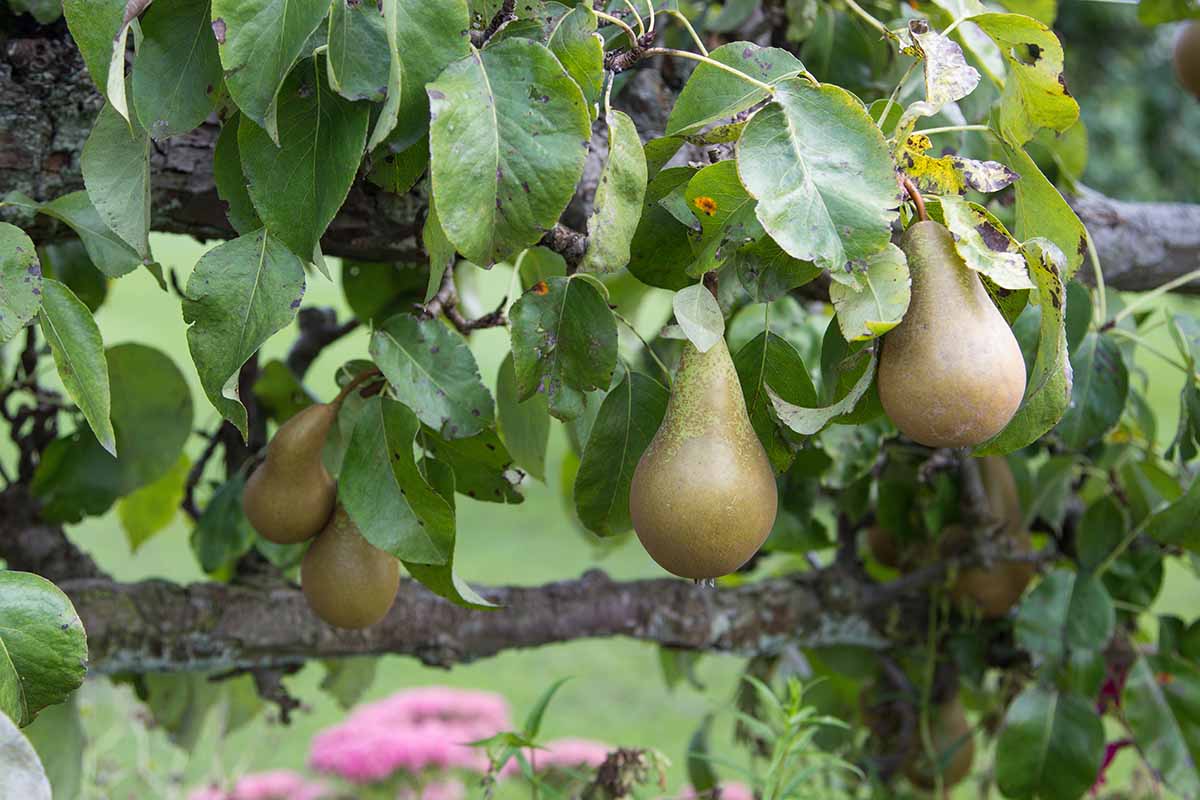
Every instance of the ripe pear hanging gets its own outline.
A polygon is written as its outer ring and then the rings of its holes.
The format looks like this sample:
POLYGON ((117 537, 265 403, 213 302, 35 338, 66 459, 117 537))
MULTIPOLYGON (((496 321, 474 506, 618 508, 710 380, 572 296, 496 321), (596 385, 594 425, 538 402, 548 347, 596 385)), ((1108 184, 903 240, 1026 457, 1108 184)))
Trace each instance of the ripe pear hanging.
POLYGON ((919 221, 906 230, 901 245, 908 259, 912 280, 911 304, 902 322, 883 338, 877 384, 884 410, 899 430, 912 440, 931 447, 970 447, 985 441, 1003 429, 1018 409, 1025 390, 1026 376, 1023 358, 1013 333, 989 297, 976 273, 967 267, 955 249, 951 231, 936 221, 919 221))
POLYGON ((1174 63, 1181 86, 1195 97, 1200 98, 1200 20, 1193 20, 1185 25, 1175 44, 1174 53, 1174 63))
POLYGON ((365 628, 384 619, 394 600, 400 581, 399 560, 369 543, 343 508, 339 504, 328 523, 310 546, 301 564, 301 587, 310 607, 321 619, 334 626, 350 629, 365 628))
POLYGON ((729 574, 750 559, 766 539, 775 521, 778 497, 773 470, 749 420, 739 381, 725 341, 721 339, 704 354, 685 341, 663 422, 635 469, 630 492, 630 511, 635 530, 644 548, 663 568, 679 576, 698 580, 729 574))
POLYGON ((321 455, 328 434, 341 404, 313 404, 299 412, 278 429, 268 446, 265 460, 248 479, 243 496, 243 509, 252 526, 267 540, 281 544, 291 544, 304 541, 316 535, 325 525, 333 511, 336 495, 334 481, 323 465, 321 455))
POLYGON ((940 771, 942 787, 948 788, 958 784, 970 773, 974 752, 972 732, 960 700, 957 696, 930 710, 931 717, 930 728, 931 743, 936 757, 936 763, 932 763, 920 744, 914 747, 915 753, 905 765, 905 774, 914 785, 922 789, 929 790, 935 788, 937 775, 940 771))

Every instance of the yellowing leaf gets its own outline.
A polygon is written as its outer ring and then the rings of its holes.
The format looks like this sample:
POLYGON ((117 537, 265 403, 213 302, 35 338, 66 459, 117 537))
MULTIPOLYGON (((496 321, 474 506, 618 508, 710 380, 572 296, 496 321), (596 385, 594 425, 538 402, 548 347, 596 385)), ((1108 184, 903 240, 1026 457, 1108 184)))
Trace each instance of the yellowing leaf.
POLYGON ((968 266, 991 279, 998 286, 1012 290, 1033 288, 1034 284, 1029 276, 1024 256, 1019 245, 1000 222, 983 207, 956 197, 943 197, 940 201, 945 223, 954 235, 956 248, 968 266))
POLYGON ((981 78, 980 73, 968 64, 960 46, 949 38, 929 28, 928 20, 916 19, 909 22, 909 44, 903 49, 907 53, 924 60, 926 100, 914 103, 907 108, 901 122, 902 127, 907 120, 920 116, 931 116, 937 114, 944 106, 967 96, 975 89, 981 78))
POLYGON ((925 134, 911 134, 897 146, 895 157, 898 168, 911 178, 922 192, 938 195, 962 195, 969 188, 985 193, 995 192, 1011 184, 1019 178, 1018 174, 999 162, 975 160, 955 155, 933 156, 925 154, 933 144, 925 134))

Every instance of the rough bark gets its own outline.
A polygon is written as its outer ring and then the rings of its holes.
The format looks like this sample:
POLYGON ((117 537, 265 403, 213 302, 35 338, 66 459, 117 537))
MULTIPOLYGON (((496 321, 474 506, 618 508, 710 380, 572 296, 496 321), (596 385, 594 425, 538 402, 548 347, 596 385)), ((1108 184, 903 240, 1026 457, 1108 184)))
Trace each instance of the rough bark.
MULTIPOLYGON (((42 202, 83 187, 78 158, 101 101, 73 44, 60 26, 29 36, 10 39, 0 46, 0 194, 16 189, 42 202)), ((1200 263, 1200 205, 1119 202, 1092 192, 1073 199, 1073 205, 1094 236, 1108 284, 1118 289, 1145 290, 1192 270, 1200 263)), ((212 120, 192 132, 156 144, 153 155, 153 229, 207 239, 226 239, 235 235, 227 221, 212 177, 212 152, 219 126, 212 120)), ((419 235, 427 207, 421 187, 401 196, 386 193, 360 177, 321 243, 325 254, 368 260, 423 259, 419 235)), ((641 70, 618 103, 633 115, 645 135, 659 134, 673 95, 656 69, 641 70)), ((68 235, 66 227, 43 215, 32 219, 24 209, 0 208, 0 219, 22 226, 37 242, 68 235)), ((588 209, 586 201, 573 204, 564 221, 581 229, 588 209)), ((594 185, 600 161, 597 153, 583 183, 594 185)), ((1200 292, 1200 283, 1192 283, 1180 291, 1200 292)))

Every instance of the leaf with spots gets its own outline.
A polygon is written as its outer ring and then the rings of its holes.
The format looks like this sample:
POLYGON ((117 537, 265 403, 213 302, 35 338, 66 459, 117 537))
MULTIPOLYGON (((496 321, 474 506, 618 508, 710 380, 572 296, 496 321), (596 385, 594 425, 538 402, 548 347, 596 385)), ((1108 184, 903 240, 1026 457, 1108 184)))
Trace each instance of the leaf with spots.
POLYGON ((800 79, 787 79, 777 85, 773 101, 748 121, 737 146, 737 167, 744 186, 758 201, 756 216, 768 234, 793 258, 815 262, 839 282, 855 283, 849 262, 860 261, 884 249, 890 241, 891 225, 896 216, 899 189, 885 140, 859 99, 835 85, 813 86, 800 79))
POLYGON ((241 401, 237 379, 240 368, 268 338, 289 324, 295 316, 305 290, 304 264, 281 242, 262 229, 214 247, 199 260, 188 281, 183 302, 183 318, 190 326, 187 332, 188 346, 206 394, 216 409, 247 436, 247 412, 241 401))
POLYGON ((1018 14, 987 13, 970 18, 999 46, 1008 68, 999 110, 999 128, 1001 136, 1014 147, 1024 146, 1042 127, 1062 132, 1073 126, 1079 116, 1079 106, 1067 89, 1064 75, 1063 48, 1055 33, 1041 21, 1018 14))
POLYGON ((591 134, 590 117, 582 91, 547 47, 532 41, 511 37, 450 64, 427 89, 431 111, 430 139, 432 192, 437 199, 439 219, 447 237, 463 256, 485 266, 505 259, 536 243, 557 221, 573 195, 582 172, 591 134))
MULTIPOLYGON (((728 118, 755 105, 768 97, 767 91, 751 84, 738 76, 701 62, 691 74, 675 102, 667 123, 666 136, 672 136, 697 133, 711 123, 728 118)), ((758 80, 772 85, 783 79, 793 77, 804 72, 804 66, 795 56, 783 49, 771 47, 765 48, 749 42, 737 41, 720 46, 709 53, 711 59, 740 71, 758 80)))
POLYGON ((593 212, 588 221, 587 249, 579 266, 580 271, 595 273, 616 272, 630 261, 630 246, 636 231, 643 206, 647 184, 646 159, 635 124, 625 113, 614 110, 607 114, 609 152, 594 195, 593 212))
POLYGON ((607 394, 592 425, 574 484, 574 503, 579 519, 588 530, 600 536, 610 536, 630 530, 632 526, 629 510, 629 494, 633 473, 641 456, 652 440, 665 414, 669 394, 661 384, 642 374, 627 371, 620 383, 607 394))
POLYGON ((467 438, 447 439, 426 427, 420 442, 431 455, 451 468, 455 476, 455 492, 480 501, 514 504, 522 503, 524 499, 518 489, 524 473, 514 467, 513 459, 493 428, 467 438))
POLYGON ((1048 239, 1060 248, 1065 257, 1062 276, 1064 283, 1070 280, 1083 262, 1086 252, 1086 233, 1083 224, 1059 191, 1044 175, 1030 156, 1023 150, 1002 143, 1005 159, 1021 177, 1014 185, 1015 194, 1014 229, 1016 236, 1024 242, 1032 238, 1048 239))
POLYGON ((688 267, 688 274, 696 278, 718 268, 740 248, 759 239, 765 234, 755 215, 756 203, 743 186, 738 176, 736 163, 732 160, 726 160, 703 168, 690 179, 684 193, 684 200, 689 211, 699 222, 701 233, 692 243, 697 257, 688 267))
POLYGON ((859 290, 839 283, 831 284, 829 292, 843 336, 847 342, 861 341, 881 336, 899 324, 908 308, 911 295, 911 280, 905 255, 897 246, 890 244, 883 251, 867 259, 865 264, 858 268, 859 290))
POLYGON ((127 274, 143 263, 141 257, 126 243, 108 228, 91 202, 86 191, 82 190, 63 195, 48 203, 39 203, 18 192, 13 192, 5 197, 5 202, 48 215, 64 223, 78 235, 93 264, 107 277, 114 278, 127 274))
POLYGON ((310 261, 320 239, 341 206, 357 174, 364 147, 369 116, 367 104, 351 103, 331 90, 306 61, 289 76, 279 94, 278 116, 282 138, 278 144, 248 117, 243 116, 238 127, 238 147, 250 199, 272 237, 285 243, 299 258, 310 261))
POLYGON ((338 498, 365 538, 376 547, 408 562, 437 565, 446 564, 452 554, 455 534, 455 517, 453 509, 427 482, 419 470, 414 455, 414 444, 422 425, 411 408, 391 399, 376 396, 367 400, 357 418, 338 479, 338 498))
POLYGON ((398 314, 385 321, 372 335, 369 353, 388 380, 393 396, 413 410, 421 421, 447 439, 458 439, 476 435, 490 427, 495 416, 492 396, 481 380, 477 363, 464 337, 437 319, 419 320, 410 314, 398 314))
POLYGON ((930 29, 927 19, 916 19, 908 21, 908 44, 903 51, 924 61, 926 99, 909 105, 901 118, 900 127, 919 116, 933 116, 940 112, 944 106, 962 99, 972 93, 981 79, 979 72, 969 65, 959 45, 948 37, 930 29))
POLYGON ((1035 441, 1057 424, 1068 408, 1072 391, 1072 371, 1067 351, 1065 316, 1065 291, 1062 275, 1064 260, 1062 253, 1051 241, 1035 239, 1024 243, 1028 266, 1037 288, 1036 302, 1042 308, 1038 346, 1022 403, 1008 425, 996 435, 975 448, 974 455, 1002 455, 1022 448, 1035 441))
POLYGON ((42 302, 43 278, 41 267, 34 244, 22 230, 8 223, 0 223, 0 344, 9 341, 37 315, 42 302))
POLYGON ((563 420, 574 419, 584 411, 584 392, 608 387, 617 361, 617 335, 616 322, 608 303, 593 283, 577 275, 572 277, 552 277, 534 284, 513 306, 510 313, 513 357, 519 398, 524 401, 540 391, 548 396, 551 415, 563 420))
POLYGON ((1017 174, 1001 163, 994 161, 982 161, 955 155, 931 156, 926 153, 932 146, 931 140, 925 134, 910 134, 897 147, 895 154, 896 165, 909 177, 922 192, 935 195, 963 195, 969 188, 984 193, 996 192, 1008 186, 1019 178, 1017 174))
POLYGON ((956 196, 941 197, 940 206, 945 224, 954 236, 956 249, 968 267, 986 276, 995 284, 1009 290, 1029 289, 1034 287, 1020 246, 1012 237, 999 220, 983 207, 956 196))

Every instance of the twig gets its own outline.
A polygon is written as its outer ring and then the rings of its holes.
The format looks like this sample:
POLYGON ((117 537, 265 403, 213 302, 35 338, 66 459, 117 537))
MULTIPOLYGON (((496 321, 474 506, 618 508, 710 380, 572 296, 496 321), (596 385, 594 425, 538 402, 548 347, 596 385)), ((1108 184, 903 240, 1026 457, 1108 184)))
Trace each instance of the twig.
POLYGON ((567 264, 569 274, 573 274, 581 261, 587 249, 587 236, 574 230, 560 223, 556 223, 553 228, 545 234, 539 243, 562 256, 567 264))
POLYGON ((496 309, 475 319, 467 319, 458 308, 459 300, 454 282, 453 271, 448 269, 443 275, 441 286, 435 295, 428 303, 416 306, 417 315, 424 319, 430 319, 442 313, 459 332, 465 335, 475 330, 504 326, 508 323, 505 311, 507 298, 503 299, 496 309))
POLYGON ((635 39, 629 50, 615 51, 604 54, 604 68, 613 74, 617 74, 632 68, 647 55, 648 49, 653 43, 656 33, 651 31, 635 39))
MULTIPOLYGON (((605 22, 615 25, 623 30, 630 41, 631 47, 635 49, 639 46, 640 40, 639 34, 632 29, 628 24, 616 17, 600 11, 596 10, 594 12, 597 17, 605 22)), ((639 27, 641 25, 639 17, 639 27)), ((644 32, 641 36, 645 36, 644 32)))
POLYGON ((358 320, 353 318, 340 325, 337 320, 336 313, 332 308, 302 308, 296 318, 300 333, 287 355, 285 364, 301 380, 323 349, 357 329, 360 324, 358 320))
POLYGON ((219 428, 208 435, 208 442, 201 454, 189 471, 185 485, 184 499, 180 506, 194 521, 201 515, 195 499, 195 491, 202 477, 207 464, 215 452, 222 439, 221 432, 221 427, 230 426, 229 422, 223 422, 219 428))
POLYGON ((378 367, 373 367, 365 370, 354 377, 341 389, 333 401, 331 401, 331 405, 340 406, 346 397, 352 392, 364 383, 374 378, 379 378, 382 374, 378 367))

